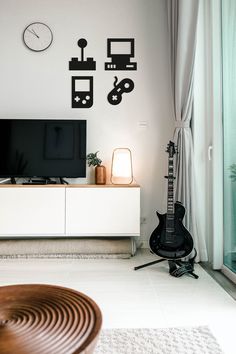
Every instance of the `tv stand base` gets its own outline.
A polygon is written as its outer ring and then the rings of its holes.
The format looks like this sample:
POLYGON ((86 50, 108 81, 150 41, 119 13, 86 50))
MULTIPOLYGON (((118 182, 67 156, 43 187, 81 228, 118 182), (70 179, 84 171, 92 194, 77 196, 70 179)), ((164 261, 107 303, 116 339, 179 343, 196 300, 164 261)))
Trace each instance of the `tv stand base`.
POLYGON ((67 184, 68 186, 69 182, 68 182, 64 179, 60 177, 59 180, 60 182, 59 183, 63 184, 67 184))
POLYGON ((10 180, 11 180, 11 184, 16 184, 16 182, 15 178, 11 177, 10 180))
POLYGON ((56 184, 57 182, 52 180, 49 178, 45 178, 41 179, 29 179, 29 181, 27 182, 23 182, 23 185, 43 185, 52 184, 56 184))
POLYGON ((23 182, 23 185, 42 185, 59 184, 69 184, 66 180, 60 177, 55 180, 53 180, 50 178, 35 179, 31 179, 30 177, 29 181, 25 182, 23 182))

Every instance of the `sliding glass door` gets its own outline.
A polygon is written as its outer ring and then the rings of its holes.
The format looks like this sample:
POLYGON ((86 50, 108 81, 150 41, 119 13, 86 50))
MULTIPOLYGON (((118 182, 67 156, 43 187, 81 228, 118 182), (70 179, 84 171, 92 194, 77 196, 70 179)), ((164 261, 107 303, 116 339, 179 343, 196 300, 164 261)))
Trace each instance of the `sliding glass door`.
POLYGON ((224 230, 223 245, 223 264, 227 272, 232 272, 232 277, 236 272, 236 0, 222 0, 222 86, 222 100, 223 122, 223 204, 223 225, 224 230))

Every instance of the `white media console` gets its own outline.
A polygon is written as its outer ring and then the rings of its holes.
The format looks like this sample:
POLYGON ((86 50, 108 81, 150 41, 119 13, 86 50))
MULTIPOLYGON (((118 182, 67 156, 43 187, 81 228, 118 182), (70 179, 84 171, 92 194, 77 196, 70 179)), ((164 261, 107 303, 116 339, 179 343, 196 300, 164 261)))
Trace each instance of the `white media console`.
POLYGON ((123 186, 117 185, 59 185, 0 185, 0 239, 48 237, 112 237, 140 236, 140 187, 136 185, 123 186))

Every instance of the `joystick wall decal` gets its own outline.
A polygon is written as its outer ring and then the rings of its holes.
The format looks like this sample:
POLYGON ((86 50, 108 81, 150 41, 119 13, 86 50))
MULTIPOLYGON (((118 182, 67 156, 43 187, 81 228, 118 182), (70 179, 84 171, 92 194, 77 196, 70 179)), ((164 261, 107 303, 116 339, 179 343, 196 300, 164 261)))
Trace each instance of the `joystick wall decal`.
POLYGON ((96 63, 93 58, 89 57, 85 60, 84 59, 84 49, 87 45, 87 40, 83 38, 80 38, 77 43, 80 48, 81 48, 81 60, 80 60, 76 57, 72 57, 70 61, 69 62, 69 70, 96 70, 96 63))
POLYGON ((109 103, 113 105, 115 105, 119 104, 122 100, 122 94, 131 92, 134 88, 134 83, 131 79, 127 78, 121 80, 117 85, 118 79, 115 75, 114 87, 109 93, 107 97, 109 103))

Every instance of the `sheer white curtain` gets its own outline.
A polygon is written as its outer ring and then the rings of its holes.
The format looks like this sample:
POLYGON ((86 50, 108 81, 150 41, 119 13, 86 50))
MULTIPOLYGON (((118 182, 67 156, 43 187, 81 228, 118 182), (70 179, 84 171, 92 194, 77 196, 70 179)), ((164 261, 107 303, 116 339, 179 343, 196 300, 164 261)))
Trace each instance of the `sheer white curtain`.
POLYGON ((186 214, 184 220, 184 224, 191 234, 194 240, 194 245, 198 252, 198 256, 197 260, 206 261, 207 257, 205 237, 201 234, 198 222, 197 209, 196 190, 195 192, 193 157, 193 143, 191 125, 191 121, 193 117, 193 76, 196 41, 196 35, 199 0, 192 1, 188 0, 167 0, 168 12, 168 19, 170 46, 171 70, 171 76, 175 125, 174 135, 173 139, 178 147, 178 152, 176 156, 176 173, 175 196, 176 201, 181 201, 186 209, 186 214))

